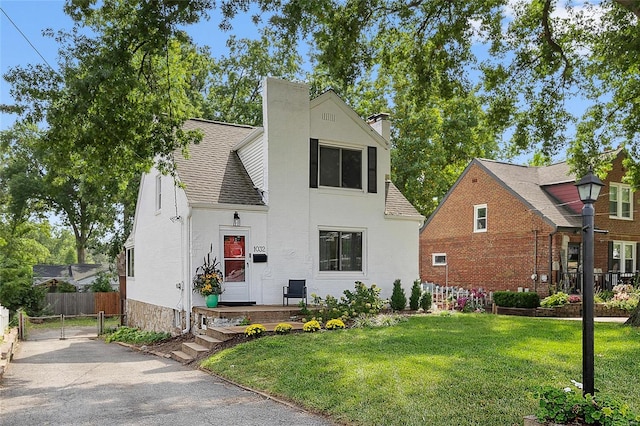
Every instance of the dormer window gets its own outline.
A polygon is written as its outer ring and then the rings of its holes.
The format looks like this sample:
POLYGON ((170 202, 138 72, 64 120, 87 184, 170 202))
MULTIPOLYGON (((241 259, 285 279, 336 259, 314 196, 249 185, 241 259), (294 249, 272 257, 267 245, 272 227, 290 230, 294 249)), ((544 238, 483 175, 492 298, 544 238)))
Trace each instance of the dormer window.
POLYGON ((633 219, 633 211, 632 207, 633 203, 633 194, 630 186, 620 183, 610 183, 609 190, 609 212, 610 218, 621 219, 633 219))

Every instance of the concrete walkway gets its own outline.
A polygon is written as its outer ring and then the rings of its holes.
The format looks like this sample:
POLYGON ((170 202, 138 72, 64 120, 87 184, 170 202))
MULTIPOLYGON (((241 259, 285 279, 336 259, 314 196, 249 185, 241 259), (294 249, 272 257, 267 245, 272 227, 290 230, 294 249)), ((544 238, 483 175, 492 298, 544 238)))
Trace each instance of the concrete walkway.
POLYGON ((106 344, 100 340, 83 337, 83 333, 70 333, 66 340, 31 336, 32 340, 21 342, 0 386, 0 424, 5 425, 174 425, 179 424, 202 425, 293 425, 326 426, 335 424, 322 417, 311 414, 232 385, 206 373, 183 366, 171 360, 144 354, 116 344, 106 344))

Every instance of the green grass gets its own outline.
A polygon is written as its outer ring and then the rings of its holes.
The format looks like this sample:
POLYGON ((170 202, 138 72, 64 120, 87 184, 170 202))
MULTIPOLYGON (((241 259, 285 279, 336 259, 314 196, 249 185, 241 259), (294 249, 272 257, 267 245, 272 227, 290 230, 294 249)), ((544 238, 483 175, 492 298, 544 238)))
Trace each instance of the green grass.
MULTIPOLYGON (((563 388, 571 385, 570 379, 581 381, 582 361, 581 322, 487 315, 466 314, 449 316, 419 316, 393 327, 369 329, 353 329, 260 338, 221 352, 203 362, 203 367, 239 383, 291 400, 310 409, 325 413, 340 422, 362 425, 504 425, 522 424, 522 416, 534 413, 537 403, 531 394, 538 386, 549 385, 563 388)), ((597 323, 595 327, 595 384, 602 393, 628 403, 634 411, 640 412, 640 330, 618 324, 597 323)))

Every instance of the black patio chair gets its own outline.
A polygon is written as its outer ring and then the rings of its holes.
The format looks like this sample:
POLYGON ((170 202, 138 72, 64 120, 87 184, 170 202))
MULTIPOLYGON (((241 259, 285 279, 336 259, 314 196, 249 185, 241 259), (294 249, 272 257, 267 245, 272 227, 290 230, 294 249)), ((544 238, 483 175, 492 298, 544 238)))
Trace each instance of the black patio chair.
POLYGON ((287 307, 289 303, 289 298, 305 299, 305 303, 307 303, 307 295, 306 280, 289 280, 288 286, 283 286, 283 307, 285 304, 285 298, 287 307))

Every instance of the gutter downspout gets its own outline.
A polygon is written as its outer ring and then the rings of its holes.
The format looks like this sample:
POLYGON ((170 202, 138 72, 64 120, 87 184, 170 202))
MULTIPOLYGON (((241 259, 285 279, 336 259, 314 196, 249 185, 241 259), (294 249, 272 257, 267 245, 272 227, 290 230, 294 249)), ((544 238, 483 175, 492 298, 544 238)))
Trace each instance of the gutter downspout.
MULTIPOLYGON (((190 278, 191 264, 191 227, 192 209, 189 205, 186 221, 186 226, 183 222, 182 229, 186 235, 186 245, 187 249, 185 254, 184 246, 182 249, 183 277, 185 278, 183 288, 186 293, 184 296, 185 298, 185 306, 186 328, 181 331, 183 335, 190 332, 191 326, 192 296, 192 283, 190 278), (185 256, 187 257, 185 262, 185 256), (185 263, 186 265, 186 271, 185 268, 185 263)), ((182 237, 182 244, 184 244, 185 237, 182 237)))
POLYGON ((548 278, 547 282, 549 286, 553 284, 553 251, 553 238, 558 231, 557 226, 552 233, 549 234, 549 266, 548 264, 549 272, 548 278))

